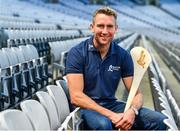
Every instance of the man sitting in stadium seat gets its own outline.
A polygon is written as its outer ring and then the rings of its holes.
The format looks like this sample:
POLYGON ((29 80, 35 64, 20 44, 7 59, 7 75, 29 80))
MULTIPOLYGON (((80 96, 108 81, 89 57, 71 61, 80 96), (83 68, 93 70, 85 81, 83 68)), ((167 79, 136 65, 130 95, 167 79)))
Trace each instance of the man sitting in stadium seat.
POLYGON ((71 49, 68 55, 66 67, 66 71, 69 89, 72 103, 82 108, 81 110, 82 116, 84 120, 86 129, 91 129, 95 130, 97 129, 102 130, 123 129, 127 130, 132 129, 166 130, 166 125, 162 122, 166 117, 160 113, 142 107, 143 102, 142 97, 140 90, 139 89, 133 101, 130 109, 123 113, 125 103, 119 101, 115 98, 115 94, 118 84, 121 77, 128 91, 130 89, 133 78, 133 63, 130 54, 112 41, 115 33, 118 27, 116 22, 117 16, 116 12, 112 9, 108 7, 104 7, 95 11, 93 18, 92 24, 90 25, 91 29, 94 34, 91 38, 87 39, 71 49))

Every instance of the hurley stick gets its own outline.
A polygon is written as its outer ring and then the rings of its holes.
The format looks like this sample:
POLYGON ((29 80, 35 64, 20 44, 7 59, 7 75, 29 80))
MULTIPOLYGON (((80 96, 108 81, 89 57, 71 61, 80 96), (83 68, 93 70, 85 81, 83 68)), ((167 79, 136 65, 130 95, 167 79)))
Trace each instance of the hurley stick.
POLYGON ((147 50, 142 47, 134 47, 130 52, 131 55, 133 60, 134 66, 134 75, 133 80, 129 93, 125 109, 124 108, 124 112, 127 111, 130 107, 132 103, 134 97, 137 91, 143 76, 146 71, 148 67, 151 62, 151 57, 147 50))

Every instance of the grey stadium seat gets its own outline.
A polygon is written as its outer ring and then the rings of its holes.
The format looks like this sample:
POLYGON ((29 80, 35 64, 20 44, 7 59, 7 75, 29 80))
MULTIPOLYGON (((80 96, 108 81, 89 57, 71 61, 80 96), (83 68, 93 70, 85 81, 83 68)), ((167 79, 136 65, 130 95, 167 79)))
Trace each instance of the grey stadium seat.
POLYGON ((13 109, 8 109, 6 110, 1 112, 0 115, 0 129, 7 130, 33 130, 33 128, 30 121, 26 115, 25 114, 25 113, 19 110, 13 109))
POLYGON ((38 101, 34 100, 26 100, 22 102, 21 102, 20 106, 22 110, 29 118, 32 123, 32 124, 34 128, 34 130, 50 130, 50 126, 48 117, 44 108, 43 107, 38 101))
POLYGON ((9 66, 9 62, 7 57, 5 53, 0 50, 0 67, 1 71, 0 74, 1 72, 0 77, 1 80, 0 85, 1 83, 0 88, 0 99, 1 97, 0 104, 0 110, 2 110, 8 108, 13 102, 12 97, 11 99, 12 93, 12 81, 11 70, 9 66))
POLYGON ((48 92, 53 99, 55 103, 58 113, 59 118, 61 121, 62 122, 64 121, 67 116, 68 116, 70 112, 67 98, 62 88, 59 87, 55 85, 48 85, 47 88, 48 92))
POLYGON ((46 92, 42 91, 38 91, 36 94, 41 104, 42 104, 46 111, 47 112, 50 123, 51 130, 56 130, 60 127, 61 123, 61 121, 59 119, 57 109, 55 104, 51 96, 46 92))

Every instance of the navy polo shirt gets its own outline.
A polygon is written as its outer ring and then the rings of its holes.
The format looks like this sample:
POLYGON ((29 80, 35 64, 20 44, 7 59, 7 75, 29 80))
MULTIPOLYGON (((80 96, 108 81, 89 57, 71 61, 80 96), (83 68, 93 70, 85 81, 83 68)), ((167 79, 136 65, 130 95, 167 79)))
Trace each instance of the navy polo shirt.
POLYGON ((83 74, 84 78, 84 93, 90 97, 97 102, 112 100, 116 100, 115 95, 116 90, 120 79, 124 77, 133 76, 133 62, 131 57, 129 53, 114 42, 111 43, 109 50, 105 59, 101 59, 100 53, 96 49, 93 44, 93 36, 74 47, 69 51, 66 63, 66 74, 73 73, 78 73, 83 74))

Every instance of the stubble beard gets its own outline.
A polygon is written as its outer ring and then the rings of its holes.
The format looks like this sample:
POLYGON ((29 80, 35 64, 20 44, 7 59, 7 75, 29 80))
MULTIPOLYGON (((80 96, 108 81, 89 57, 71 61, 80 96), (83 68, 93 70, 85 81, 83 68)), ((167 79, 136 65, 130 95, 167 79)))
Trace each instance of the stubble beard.
POLYGON ((106 46, 110 44, 112 42, 113 38, 110 38, 109 40, 109 37, 106 43, 105 44, 103 40, 101 40, 102 38, 96 36, 95 38, 96 44, 96 46, 106 46))

